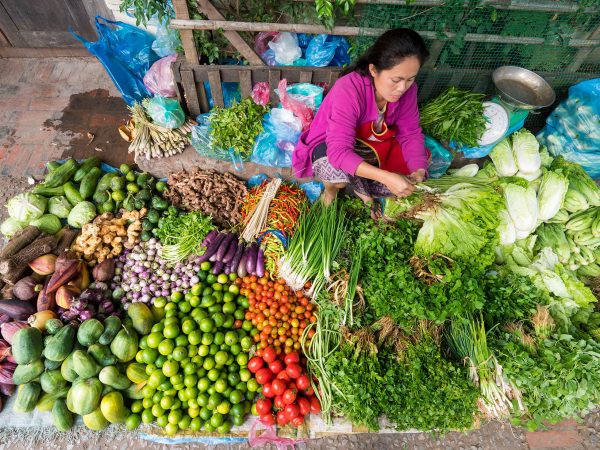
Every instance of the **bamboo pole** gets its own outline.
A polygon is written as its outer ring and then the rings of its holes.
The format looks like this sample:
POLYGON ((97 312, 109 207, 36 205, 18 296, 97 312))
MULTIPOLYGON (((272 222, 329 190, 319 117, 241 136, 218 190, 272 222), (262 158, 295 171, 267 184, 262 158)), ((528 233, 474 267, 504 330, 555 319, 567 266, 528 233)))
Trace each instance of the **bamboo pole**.
MULTIPOLYGON (((180 35, 186 59, 189 63, 197 64, 199 63, 199 59, 193 35, 192 29, 181 29, 180 35)), ((184 20, 190 20, 189 12, 186 0, 173 0, 173 5, 176 16, 177 19, 184 20)))

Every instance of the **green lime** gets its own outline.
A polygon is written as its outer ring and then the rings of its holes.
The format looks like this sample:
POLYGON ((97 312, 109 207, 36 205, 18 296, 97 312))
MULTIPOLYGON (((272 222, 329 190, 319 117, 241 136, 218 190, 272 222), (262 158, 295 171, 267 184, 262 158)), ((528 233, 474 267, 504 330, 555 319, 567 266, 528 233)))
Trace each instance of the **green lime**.
POLYGON ((239 370, 239 372, 241 381, 247 382, 248 381, 252 378, 252 373, 246 368, 239 370))
POLYGON ((177 374, 179 370, 179 366, 178 362, 173 360, 168 360, 170 361, 165 362, 162 368, 162 371, 165 376, 170 378, 177 374))
POLYGON ((190 424, 192 419, 188 415, 184 415, 180 421, 179 420, 178 425, 179 429, 184 430, 188 430, 186 429, 190 428, 190 424))
POLYGON ((251 378, 253 379, 248 380, 246 384, 248 392, 257 392, 260 386, 256 380, 256 379, 251 378))
POLYGON ((149 388, 155 389, 166 380, 166 378, 162 371, 157 369, 150 375, 147 381, 147 386, 151 387, 149 388))
POLYGON ((251 331, 253 328, 252 322, 248 320, 244 320, 242 324, 242 329, 247 332, 251 332, 251 331))
POLYGON ((200 345, 198 349, 198 355, 202 357, 209 355, 210 347, 207 345, 200 345))
MULTIPOLYGON (((229 291, 228 291, 223 294, 223 302, 228 303, 232 303, 235 299, 235 295, 229 291)), ((236 304, 234 303, 233 303, 234 305, 236 304)))
POLYGON ((230 415, 234 417, 238 416, 242 416, 242 418, 245 414, 244 404, 238 403, 232 405, 230 411, 230 415))
POLYGON ((234 316, 235 320, 244 320, 245 314, 245 310, 239 308, 234 311, 234 316))
POLYGON ((160 401, 160 405, 164 410, 171 409, 171 406, 172 408, 174 402, 174 398, 170 396, 163 396, 161 400, 160 401))
POLYGON ((195 374, 197 370, 197 366, 196 364, 192 362, 189 362, 185 364, 183 369, 184 375, 188 375, 195 374))
POLYGON ((230 350, 229 350, 232 355, 237 357, 241 352, 242 350, 241 345, 236 343, 230 346, 230 350))
MULTIPOLYGON (((196 386, 188 386, 184 391, 185 396, 186 400, 193 400, 195 403, 195 400, 199 392, 199 391, 196 386)), ((197 379, 197 378, 198 377, 194 378, 197 379)))
POLYGON ((226 434, 230 432, 231 430, 231 422, 227 421, 225 421, 221 426, 217 427, 217 432, 220 434, 226 434))
POLYGON ((223 314, 234 314, 236 310, 236 306, 235 303, 230 302, 228 303, 224 303, 222 307, 222 310, 223 314))
POLYGON ((212 410, 213 410, 221 403, 223 399, 221 395, 218 393, 213 393, 215 394, 211 394, 208 400, 207 407, 212 410))
POLYGON ((148 424, 153 422, 154 421, 154 417, 150 408, 146 409, 145 408, 141 415, 141 419, 143 423, 148 424))
MULTIPOLYGON (((223 285, 217 282, 211 285, 214 291, 223 291, 223 285)), ((222 297, 219 299, 222 300, 222 297)))
POLYGON ((164 327, 163 333, 164 337, 168 339, 174 339, 178 336, 180 332, 180 327, 176 324, 171 324, 164 327))
POLYGON ((135 357, 135 361, 138 363, 144 363, 143 356, 143 350, 139 350, 136 354, 135 357))
POLYGON ((198 380, 198 378, 196 374, 190 374, 184 376, 184 385, 187 387, 195 386, 197 384, 198 380))
POLYGON ((157 368, 162 368, 163 364, 167 361, 167 356, 163 355, 161 355, 157 357, 154 364, 155 364, 157 368))
POLYGON ((212 315, 212 318, 216 327, 222 327, 223 326, 225 321, 225 315, 219 312, 212 315))
POLYGON ((119 166, 119 170, 125 175, 129 173, 132 170, 130 166, 124 163, 119 166))
POLYGON ((182 361, 188 357, 188 352, 187 348, 182 346, 177 346, 173 351, 172 356, 175 361, 182 361))
POLYGON ((160 343, 158 347, 158 350, 161 355, 165 355, 166 356, 170 355, 173 351, 175 347, 175 343, 171 340, 169 339, 165 339, 160 342, 160 343))
POLYGON ((155 348, 147 348, 141 351, 142 355, 142 362, 146 364, 154 364, 155 361, 158 356, 158 350, 155 348))
POLYGON ((217 282, 221 284, 226 284, 229 280, 226 274, 219 274, 217 278, 217 282))
MULTIPOLYGON (((146 384, 142 389, 141 393, 145 400, 146 399, 151 399, 155 392, 155 388, 151 387, 150 385, 146 384)), ((147 384, 150 380, 150 377, 147 381, 147 384)), ((157 386, 160 384, 158 382, 157 386)))
POLYGON ((132 182, 136 180, 136 177, 135 172, 131 171, 130 171, 126 173, 126 180, 132 182))
POLYGON ((179 430, 179 429, 177 425, 178 424, 170 423, 171 422, 167 423, 165 427, 164 426, 165 432, 168 436, 172 436, 176 434, 179 430))
POLYGON ((219 380, 215 381, 214 385, 216 392, 221 393, 227 392, 226 391, 228 387, 227 381, 222 379, 217 379, 219 380))
POLYGON ((202 420, 206 421, 210 419, 212 415, 212 411, 206 406, 201 408, 200 413, 199 415, 202 420))
POLYGON ((190 289, 189 293, 193 296, 199 296, 201 293, 204 286, 202 283, 195 283, 190 289))
POLYGON ((229 354, 224 351, 221 351, 217 352, 214 359, 217 367, 221 367, 227 364, 228 358, 229 358, 229 354))
POLYGON ((229 373, 227 377, 227 380, 230 386, 236 386, 241 380, 241 378, 239 374, 234 372, 235 373, 229 373))
POLYGON ((161 404, 154 404, 152 408, 152 413, 154 417, 158 417, 162 416, 165 412, 165 410, 159 405, 161 404))
POLYGON ((201 418, 197 417, 193 417, 190 423, 189 429, 194 432, 195 432, 199 431, 202 427, 202 422, 201 418))
POLYGON ((228 331, 225 335, 225 344, 231 346, 238 343, 238 335, 236 331, 228 331))
POLYGON ((234 322, 235 322, 235 318, 231 314, 227 314, 226 316, 225 314, 225 320, 222 326, 224 328, 229 329, 233 328, 234 322))
POLYGON ((177 388, 179 384, 183 386, 183 381, 184 375, 179 373, 177 373, 169 378, 171 379, 169 380, 175 389, 180 390, 177 388))
POLYGON ((144 408, 143 404, 143 400, 135 400, 131 405, 131 409, 132 413, 140 413, 142 412, 144 408))
POLYGON ((206 392, 201 392, 196 399, 198 404, 201 408, 206 407, 208 404, 209 398, 209 394, 205 393, 206 392))
POLYGON ((251 348, 253 344, 253 340, 249 336, 245 336, 240 340, 240 344, 243 350, 247 351, 251 348))
POLYGON ((209 380, 214 382, 218 380, 220 376, 220 371, 217 369, 213 369, 215 368, 211 369, 210 369, 207 374, 207 377, 209 380))
POLYGON ((207 284, 212 285, 217 282, 217 278, 214 274, 210 273, 207 277, 206 280, 207 284))
POLYGON ((212 319, 208 318, 206 318, 201 320, 199 326, 202 331, 206 333, 208 333, 212 332, 215 326, 215 324, 212 319))
POLYGON ((176 303, 182 300, 184 296, 183 297, 183 293, 179 291, 176 291, 172 293, 170 297, 171 301, 176 303))
POLYGON ((192 418, 197 417, 200 409, 197 402, 196 398, 189 398, 188 400, 188 404, 189 408, 188 413, 192 418), (192 412, 190 411, 195 410, 197 411, 192 412))
POLYGON ((156 418, 156 424, 161 427, 164 428, 168 423, 168 415, 163 415, 163 416, 156 418))
POLYGON ((188 313, 192 310, 192 306, 189 301, 186 301, 179 303, 179 310, 184 313, 188 313))
POLYGON ((220 350, 220 346, 214 343, 210 345, 210 349, 209 354, 214 357, 219 350, 220 350))
POLYGON ((169 423, 176 424, 180 421, 183 415, 181 411, 182 410, 171 410, 168 416, 168 419, 169 423))
POLYGON ((202 299, 197 295, 195 295, 190 298, 189 303, 192 308, 196 308, 201 305, 201 303, 202 299))
POLYGON ((231 393, 229 397, 229 401, 233 404, 237 404, 241 403, 244 399, 244 395, 241 391, 236 389, 231 393))
POLYGON ((227 415, 229 413, 231 406, 229 402, 227 401, 223 401, 217 406, 216 411, 221 414, 223 415, 227 415))
POLYGON ((237 390, 244 394, 247 392, 248 392, 247 385, 246 383, 240 381, 235 387, 235 390, 237 390))
POLYGON ((214 428, 221 426, 224 422, 224 420, 223 415, 217 412, 215 413, 214 413, 210 419, 210 422, 211 426, 216 427, 214 428))
POLYGON ((206 357, 203 363, 202 367, 206 370, 208 371, 214 368, 215 366, 215 360, 211 357, 206 357))
MULTIPOLYGON (((240 426, 244 424, 245 423, 245 419, 244 415, 232 415, 231 419, 234 426, 240 426)), ((237 406, 241 406, 239 405, 234 405, 234 407, 237 406)))
POLYGON ((214 341, 215 336, 211 333, 205 333, 202 335, 202 339, 201 341, 202 345, 206 346, 210 346, 214 341))

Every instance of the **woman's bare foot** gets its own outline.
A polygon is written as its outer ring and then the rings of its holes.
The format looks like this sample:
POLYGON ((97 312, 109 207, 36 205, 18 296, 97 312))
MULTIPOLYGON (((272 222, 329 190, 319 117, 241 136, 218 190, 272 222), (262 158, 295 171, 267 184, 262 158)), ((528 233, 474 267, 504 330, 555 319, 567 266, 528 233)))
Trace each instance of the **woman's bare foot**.
POLYGON ((363 201, 366 206, 370 208, 370 213, 373 220, 376 221, 380 220, 382 216, 381 206, 380 202, 373 198, 369 196, 355 191, 355 194, 363 201))

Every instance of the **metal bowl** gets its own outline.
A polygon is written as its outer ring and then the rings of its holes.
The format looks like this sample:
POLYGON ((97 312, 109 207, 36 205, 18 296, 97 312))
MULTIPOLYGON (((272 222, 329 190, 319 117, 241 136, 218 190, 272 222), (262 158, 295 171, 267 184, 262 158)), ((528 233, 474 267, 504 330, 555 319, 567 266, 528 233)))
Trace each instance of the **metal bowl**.
POLYGON ((492 78, 501 99, 510 106, 521 109, 531 110, 543 108, 553 104, 556 97, 555 93, 551 86, 539 75, 529 70, 515 66, 503 66, 496 69, 492 74, 492 78))

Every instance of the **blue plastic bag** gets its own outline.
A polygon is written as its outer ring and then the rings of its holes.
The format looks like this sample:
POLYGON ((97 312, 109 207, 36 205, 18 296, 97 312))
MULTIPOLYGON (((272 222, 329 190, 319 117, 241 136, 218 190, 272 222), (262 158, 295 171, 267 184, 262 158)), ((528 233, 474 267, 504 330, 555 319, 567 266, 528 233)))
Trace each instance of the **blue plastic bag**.
POLYGON ((425 135, 425 145, 431 154, 431 161, 428 170, 429 177, 434 178, 440 177, 446 173, 451 164, 454 156, 436 140, 428 135, 425 135))
POLYGON ((152 45, 152 50, 161 57, 169 56, 177 53, 177 48, 182 46, 178 30, 170 29, 167 26, 164 22, 157 26, 156 38, 152 45))
POLYGON ((600 178, 600 78, 580 82, 569 89, 569 97, 554 110, 547 119, 545 127, 537 137, 540 142, 546 145, 551 155, 555 156, 562 155, 566 160, 580 164, 594 180, 600 178))
POLYGON ((272 167, 291 167, 292 154, 302 130, 302 124, 291 112, 282 108, 275 108, 265 115, 263 122, 264 130, 256 139, 251 158, 251 162, 272 167))
POLYGON ((152 43, 154 39, 152 35, 134 26, 121 22, 116 22, 97 16, 95 22, 99 39, 95 42, 88 41, 72 31, 70 32, 100 61, 122 95, 125 102, 130 105, 136 102, 140 102, 145 98, 151 97, 143 82, 143 77, 153 63, 160 59, 151 49, 152 43))
POLYGON ((148 102, 144 107, 154 123, 160 126, 171 129, 179 128, 185 121, 185 115, 177 99, 156 96, 151 99, 148 102))
MULTIPOLYGON (((239 103, 241 100, 241 95, 240 84, 236 82, 224 82, 221 84, 223 97, 225 107, 227 108, 231 107, 234 102, 239 103)), ((210 110, 214 107, 214 103, 210 87, 209 81, 204 81, 204 85, 210 110)))
POLYGON ((200 156, 212 158, 231 162, 235 170, 239 171, 243 170, 244 164, 239 154, 235 152, 233 148, 227 149, 218 148, 214 146, 212 137, 210 133, 210 120, 209 120, 211 113, 205 113, 197 116, 196 121, 198 125, 194 126, 191 133, 191 144, 200 156))
POLYGON ((312 39, 307 47, 305 59, 308 66, 323 67, 328 66, 333 60, 337 50, 340 45, 343 45, 342 42, 346 41, 346 45, 348 44, 344 37, 323 34, 319 34, 312 39))

